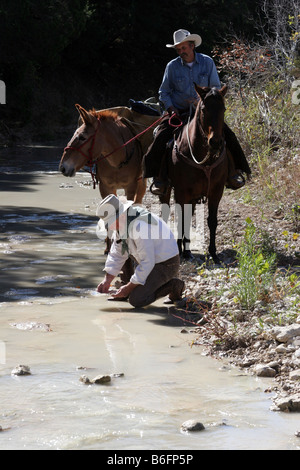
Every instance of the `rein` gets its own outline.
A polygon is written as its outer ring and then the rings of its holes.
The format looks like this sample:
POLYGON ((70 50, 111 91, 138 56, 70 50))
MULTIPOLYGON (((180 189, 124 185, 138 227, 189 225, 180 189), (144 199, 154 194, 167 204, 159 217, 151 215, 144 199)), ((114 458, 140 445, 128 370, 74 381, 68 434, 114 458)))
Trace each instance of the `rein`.
MULTIPOLYGON (((108 154, 104 156, 102 155, 94 160, 93 156, 93 152, 95 143, 96 136, 98 132, 101 123, 98 117, 98 125, 96 130, 94 134, 92 135, 84 142, 78 147, 69 146, 65 147, 64 151, 71 150, 77 151, 87 159, 86 166, 90 167, 89 171, 92 177, 94 190, 97 183, 96 174, 92 170, 92 166, 96 163, 109 157, 116 152, 124 148, 129 144, 145 133, 153 127, 162 120, 164 116, 162 116, 145 129, 126 142, 121 145, 108 154), (91 139, 92 141, 91 147, 88 150, 88 155, 82 151, 82 147, 86 145, 91 139)), ((125 159, 125 161, 120 164, 120 168, 128 163, 133 153, 125 159)))
MULTIPOLYGON (((207 200, 210 188, 211 177, 211 173, 213 169, 219 165, 224 159, 226 155, 226 141, 220 150, 214 155, 215 161, 210 165, 204 165, 212 156, 208 151, 206 155, 200 163, 195 157, 192 148, 189 135, 190 116, 186 125, 186 135, 190 153, 192 160, 185 155, 180 152, 176 140, 174 143, 174 148, 176 155, 180 157, 189 164, 195 167, 200 169, 204 172, 208 182, 207 194, 201 199, 205 203, 207 200)), ((200 125, 201 132, 205 137, 204 131, 200 125)))

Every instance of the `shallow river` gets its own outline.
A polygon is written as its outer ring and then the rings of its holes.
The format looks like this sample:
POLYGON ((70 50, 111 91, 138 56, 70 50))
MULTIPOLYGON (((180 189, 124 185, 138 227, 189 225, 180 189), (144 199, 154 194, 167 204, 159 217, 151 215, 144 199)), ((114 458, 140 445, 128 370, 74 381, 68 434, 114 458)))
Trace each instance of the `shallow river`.
POLYGON ((53 449, 140 450, 285 449, 295 450, 300 448, 300 441, 294 434, 299 428, 299 415, 270 412, 271 395, 264 393, 270 380, 252 377, 204 355, 200 347, 191 347, 194 333, 182 333, 182 327, 169 325, 167 309, 160 300, 144 310, 133 309, 128 303, 108 302, 106 295, 96 294, 95 288, 102 278, 104 244, 96 236, 95 207, 100 198, 98 191, 89 186, 90 176, 83 172, 68 180, 56 171, 62 148, 31 148, 0 151, 0 224, 1 228, 0 247, 0 403, 0 449, 53 449), (85 385, 78 380, 82 374, 92 379, 99 374, 125 374, 115 378, 107 385, 85 385), (206 429, 200 432, 183 433, 180 424, 189 419, 201 420, 206 429), (17 377, 10 374, 19 363, 30 367, 32 375, 17 377))

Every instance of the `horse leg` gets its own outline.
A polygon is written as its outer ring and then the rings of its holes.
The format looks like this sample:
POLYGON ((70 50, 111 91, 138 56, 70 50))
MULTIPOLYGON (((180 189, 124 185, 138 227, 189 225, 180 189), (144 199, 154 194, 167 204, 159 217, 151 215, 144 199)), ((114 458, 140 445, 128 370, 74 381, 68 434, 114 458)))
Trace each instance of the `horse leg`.
POLYGON ((189 260, 193 260, 194 256, 192 255, 190 247, 191 229, 192 216, 194 211, 194 205, 192 204, 184 204, 183 208, 182 221, 183 225, 182 242, 183 249, 182 256, 185 259, 189 260))
POLYGON ((171 192, 172 188, 170 187, 169 186, 165 194, 160 196, 159 195, 159 199, 161 204, 161 216, 165 223, 166 222, 167 223, 170 213, 170 202, 171 192))
POLYGON ((216 253, 216 246, 215 242, 216 238, 216 231, 218 223, 217 217, 219 202, 219 200, 212 200, 214 201, 209 200, 208 203, 208 216, 207 220, 210 233, 209 253, 213 259, 213 260, 216 264, 220 264, 220 260, 216 253))
POLYGON ((134 203, 140 204, 143 202, 143 198, 145 194, 147 186, 147 179, 142 178, 144 177, 139 177, 137 181, 136 186, 134 192, 134 197, 131 199, 134 200, 134 203))
POLYGON ((190 260, 195 259, 191 252, 190 247, 190 232, 191 222, 193 211, 193 204, 185 204, 182 202, 177 202, 176 195, 175 197, 176 203, 175 207, 177 223, 177 242, 180 256, 185 259, 190 260))

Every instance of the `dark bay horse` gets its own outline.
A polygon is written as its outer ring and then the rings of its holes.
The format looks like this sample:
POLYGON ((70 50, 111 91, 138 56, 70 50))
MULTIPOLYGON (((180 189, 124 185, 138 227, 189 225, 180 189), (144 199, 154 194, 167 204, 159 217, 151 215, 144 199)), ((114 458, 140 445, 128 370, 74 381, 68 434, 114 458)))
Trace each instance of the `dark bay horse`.
POLYGON ((171 188, 174 188, 174 197, 176 205, 181 208, 178 220, 178 244, 181 255, 185 258, 193 258, 189 247, 191 219, 197 202, 208 202, 208 225, 210 233, 209 252, 215 263, 221 262, 216 253, 216 247, 215 243, 217 223, 217 215, 219 203, 222 197, 228 174, 228 159, 226 149, 226 143, 224 139, 224 114, 225 110, 224 99, 227 90, 226 86, 219 90, 215 88, 200 87, 195 84, 195 88, 199 96, 199 101, 194 116, 182 128, 174 143, 172 153, 167 160, 168 174, 170 181, 170 188, 165 196, 160 196, 160 202, 169 204, 170 200, 171 188))
POLYGON ((75 105, 84 124, 78 127, 63 153, 60 163, 59 168, 63 175, 70 177, 74 176, 82 168, 87 165, 91 166, 96 163, 96 178, 99 183, 99 187, 100 193, 103 199, 110 194, 116 194, 118 188, 124 189, 127 198, 137 203, 141 203, 146 190, 146 181, 142 179, 142 171, 141 167, 142 157, 142 152, 141 145, 135 137, 133 132, 120 117, 117 113, 109 110, 97 111, 87 111, 79 105, 75 105), (124 145, 132 139, 133 139, 128 145, 124 145))

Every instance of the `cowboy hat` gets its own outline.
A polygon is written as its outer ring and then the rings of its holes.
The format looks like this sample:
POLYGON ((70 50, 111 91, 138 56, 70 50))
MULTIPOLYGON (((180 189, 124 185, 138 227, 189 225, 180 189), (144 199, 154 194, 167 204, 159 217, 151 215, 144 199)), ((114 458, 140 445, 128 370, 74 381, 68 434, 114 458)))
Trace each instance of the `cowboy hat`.
POLYGON ((195 34, 191 34, 189 31, 182 29, 178 29, 180 30, 175 31, 173 35, 174 44, 167 44, 166 47, 173 48, 174 48, 180 44, 187 41, 192 41, 195 43, 195 47, 197 47, 202 43, 202 39, 199 35, 195 34))
POLYGON ((102 219, 106 227, 108 227, 116 221, 122 214, 126 212, 129 207, 131 207, 134 201, 129 201, 127 200, 123 203, 116 195, 110 194, 100 202, 98 206, 96 211, 96 215, 101 219, 102 219))

